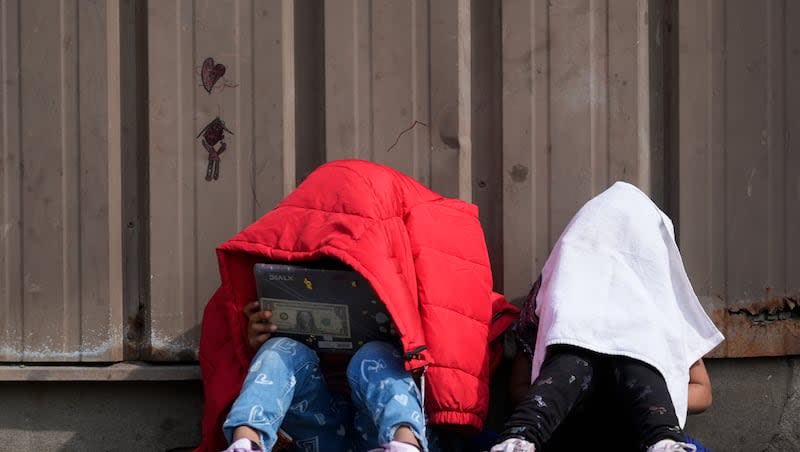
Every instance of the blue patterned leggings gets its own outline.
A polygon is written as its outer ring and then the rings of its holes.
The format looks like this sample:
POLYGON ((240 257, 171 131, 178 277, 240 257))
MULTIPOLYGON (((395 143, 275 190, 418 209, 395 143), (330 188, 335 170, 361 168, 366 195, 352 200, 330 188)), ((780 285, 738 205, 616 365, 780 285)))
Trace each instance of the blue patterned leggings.
POLYGON ((229 442, 236 427, 246 425, 258 431, 265 449, 270 451, 276 442, 278 429, 282 428, 295 439, 295 448, 304 452, 331 451, 363 451, 391 441, 397 428, 402 425, 410 427, 420 441, 423 451, 427 450, 420 393, 411 375, 404 370, 402 356, 396 348, 384 342, 372 342, 362 345, 347 365, 347 379, 351 392, 350 397, 329 390, 320 371, 318 357, 315 352, 297 341, 282 337, 269 339, 259 350, 253 360, 242 389, 222 428, 229 442))

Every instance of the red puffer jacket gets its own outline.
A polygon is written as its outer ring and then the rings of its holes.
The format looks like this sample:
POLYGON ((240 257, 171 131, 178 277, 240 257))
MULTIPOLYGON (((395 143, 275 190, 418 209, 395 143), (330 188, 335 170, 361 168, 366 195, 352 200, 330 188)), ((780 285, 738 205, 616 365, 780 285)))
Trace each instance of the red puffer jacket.
POLYGON ((221 284, 204 311, 199 352, 205 394, 203 441, 198 450, 220 450, 226 447, 220 428, 233 401, 237 397, 254 351, 248 346, 243 305, 256 298, 252 266, 258 261, 296 262, 328 257, 342 261, 367 278, 397 324, 406 357, 406 369, 413 370, 427 366, 425 403, 429 423, 481 429, 488 409, 490 374, 501 355, 499 344, 491 342, 511 324, 519 311, 494 291, 483 231, 478 220, 476 206, 436 194, 409 177, 393 169, 365 161, 332 161, 318 168, 278 206, 217 249, 221 284))

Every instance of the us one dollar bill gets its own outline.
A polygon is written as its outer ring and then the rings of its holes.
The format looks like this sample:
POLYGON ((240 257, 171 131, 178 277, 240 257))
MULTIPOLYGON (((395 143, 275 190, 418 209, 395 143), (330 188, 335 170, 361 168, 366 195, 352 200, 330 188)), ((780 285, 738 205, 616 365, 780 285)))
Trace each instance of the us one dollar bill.
POLYGON ((328 336, 343 338, 351 337, 348 306, 339 304, 303 301, 299 301, 261 297, 260 301, 262 310, 272 311, 271 323, 275 324, 277 328, 277 333, 305 335, 328 336))

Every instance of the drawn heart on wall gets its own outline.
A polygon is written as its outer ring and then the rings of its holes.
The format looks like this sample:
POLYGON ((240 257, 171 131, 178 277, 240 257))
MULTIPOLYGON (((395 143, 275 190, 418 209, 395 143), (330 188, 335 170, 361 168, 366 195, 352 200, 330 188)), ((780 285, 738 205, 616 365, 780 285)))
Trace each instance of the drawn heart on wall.
POLYGON ((223 64, 215 64, 214 59, 210 57, 204 60, 201 71, 202 85, 209 94, 218 80, 225 74, 226 68, 223 64))

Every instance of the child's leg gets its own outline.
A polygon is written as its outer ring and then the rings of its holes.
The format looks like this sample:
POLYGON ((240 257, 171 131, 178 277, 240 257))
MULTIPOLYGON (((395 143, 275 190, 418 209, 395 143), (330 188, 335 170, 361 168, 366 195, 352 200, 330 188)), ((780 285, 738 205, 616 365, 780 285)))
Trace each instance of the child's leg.
POLYGON ((394 347, 386 343, 376 341, 363 345, 352 358, 347 371, 347 376, 352 392, 352 398, 356 410, 354 422, 359 450, 366 450, 393 440, 399 427, 404 426, 409 428, 423 450, 428 450, 424 430, 424 416, 421 401, 421 396, 412 376, 405 370, 401 353, 394 347))
POLYGON ((552 346, 547 349, 547 355, 537 378, 532 384, 526 397, 517 407, 508 421, 498 443, 506 439, 516 437, 522 438, 534 444, 537 451, 542 450, 543 445, 549 440, 555 430, 567 416, 571 410, 589 394, 594 387, 595 363, 596 355, 586 350, 570 346, 552 346))
POLYGON ((643 449, 648 447, 661 440, 670 439, 679 442, 683 441, 683 437, 669 392, 663 377, 656 369, 640 361, 623 357, 614 357, 611 364, 617 389, 616 394, 622 409, 630 415, 630 421, 643 449))
MULTIPOLYGON (((296 341, 286 338, 272 338, 262 345, 253 360, 242 389, 223 426, 227 440, 232 443, 234 430, 240 426, 246 426, 256 431, 265 450, 271 450, 277 439, 277 431, 281 426, 299 445, 324 444, 332 450, 346 450, 348 446, 346 428, 349 418, 349 409, 345 397, 337 401, 324 384, 319 368, 319 358, 311 349, 296 341)), ((307 450, 319 450, 318 446, 307 450)))

